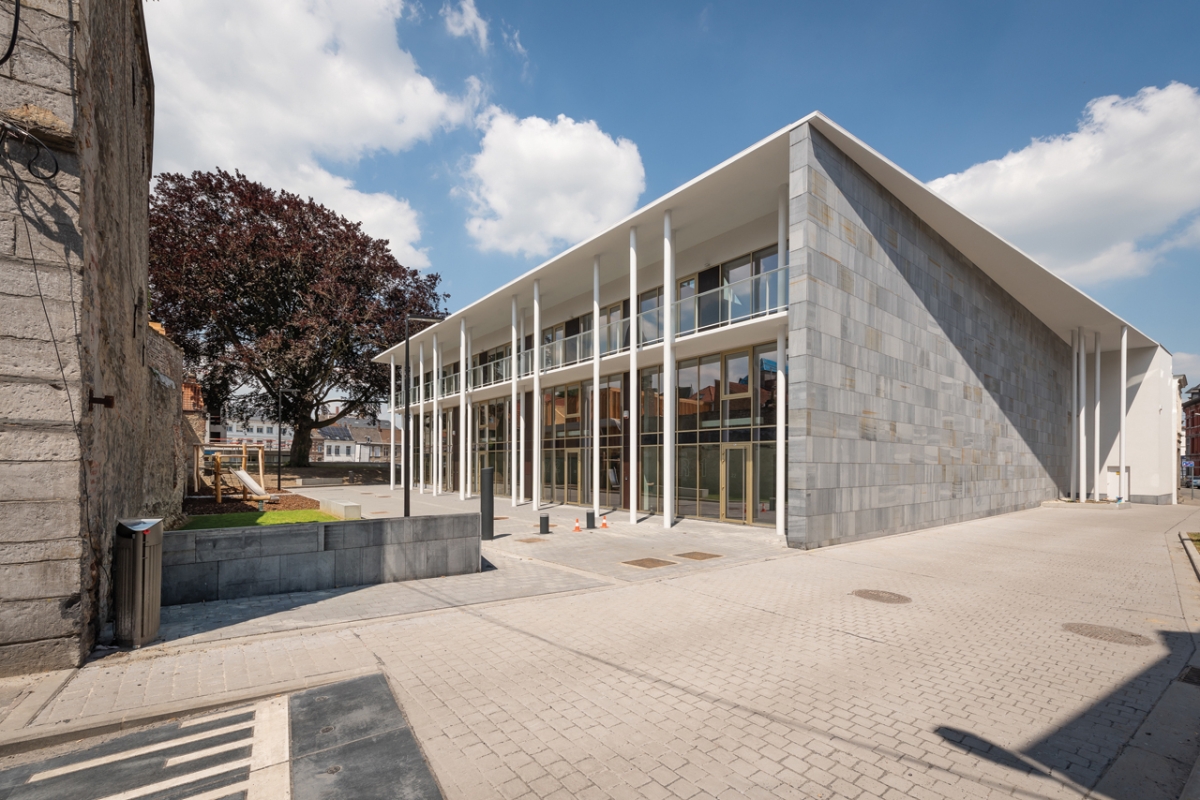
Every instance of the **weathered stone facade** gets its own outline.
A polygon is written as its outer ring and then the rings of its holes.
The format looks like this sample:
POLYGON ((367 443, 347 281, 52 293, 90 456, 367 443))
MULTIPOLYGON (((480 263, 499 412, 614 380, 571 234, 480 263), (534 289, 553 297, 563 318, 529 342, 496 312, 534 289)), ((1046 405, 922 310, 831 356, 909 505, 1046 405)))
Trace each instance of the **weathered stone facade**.
POLYGON ((790 150, 790 257, 792 266, 789 318, 788 545, 810 548, 1029 508, 1058 495, 1068 482, 1071 349, 1061 339, 807 123, 792 131, 790 150))
MULTIPOLYGON (((62 171, 48 182, 29 172, 21 155, 29 151, 11 141, 0 158, 0 513, 6 522, 0 529, 0 675, 78 665, 90 650, 109 613, 112 543, 115 521, 154 509, 163 514, 178 513, 170 493, 145 474, 148 453, 176 446, 146 423, 159 391, 149 355, 150 330, 147 325, 147 225, 153 113, 153 87, 140 0, 24 0, 14 57, 0 69, 0 115, 42 138, 58 160, 62 171)), ((7 31, 12 16, 0 13, 0 27, 7 31)))

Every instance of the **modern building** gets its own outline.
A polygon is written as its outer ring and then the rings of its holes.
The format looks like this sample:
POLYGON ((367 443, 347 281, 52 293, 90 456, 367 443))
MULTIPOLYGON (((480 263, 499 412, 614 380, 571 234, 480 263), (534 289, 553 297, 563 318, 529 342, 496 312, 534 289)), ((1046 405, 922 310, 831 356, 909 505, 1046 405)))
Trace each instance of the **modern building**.
MULTIPOLYGON (((1162 346, 967 216, 825 116, 814 112, 412 337, 414 486, 434 492, 474 493, 482 467, 493 466, 496 494, 543 504, 580 504, 600 511, 627 509, 633 522, 657 514, 668 527, 680 516, 775 527, 793 547, 809 548, 1029 508, 1059 497, 1170 503, 1175 500, 1172 358, 1162 346)), ((402 406, 403 342, 374 359, 393 367, 393 407, 402 406)))

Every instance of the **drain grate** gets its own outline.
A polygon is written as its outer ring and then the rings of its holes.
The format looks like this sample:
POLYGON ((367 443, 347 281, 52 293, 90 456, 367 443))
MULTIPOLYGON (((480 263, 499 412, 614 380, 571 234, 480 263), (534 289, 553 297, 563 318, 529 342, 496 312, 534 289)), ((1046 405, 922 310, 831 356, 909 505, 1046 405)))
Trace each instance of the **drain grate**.
POLYGON ((643 558, 630 561, 622 562, 627 565, 648 569, 674 565, 676 562, 655 558, 643 558))
MULTIPOLYGON (((555 528, 559 526, 555 523, 551 523, 547 526, 550 528, 555 528)), ((536 528, 540 528, 540 524, 535 524, 530 527, 536 528)))
POLYGON ((1089 638, 1106 642, 1131 646, 1148 646, 1153 644, 1152 640, 1144 636, 1128 631, 1113 627, 1088 624, 1084 623, 1065 623, 1062 627, 1066 631, 1089 638))
POLYGON ((497 521, 510 519, 508 518, 510 517, 505 516, 494 516, 493 520, 497 521))
POLYGON ((541 543, 547 541, 541 538, 533 537, 517 539, 518 542, 527 543, 541 543))
POLYGON ((676 554, 676 557, 694 560, 708 560, 722 557, 722 555, 696 551, 689 552, 676 554))
POLYGON ((1200 686, 1200 668, 1194 667, 1188 667, 1179 678, 1179 681, 1190 684, 1200 686))
POLYGON ((889 604, 906 604, 912 602, 910 598, 904 595, 884 590, 864 589, 852 592, 851 595, 864 599, 889 604))

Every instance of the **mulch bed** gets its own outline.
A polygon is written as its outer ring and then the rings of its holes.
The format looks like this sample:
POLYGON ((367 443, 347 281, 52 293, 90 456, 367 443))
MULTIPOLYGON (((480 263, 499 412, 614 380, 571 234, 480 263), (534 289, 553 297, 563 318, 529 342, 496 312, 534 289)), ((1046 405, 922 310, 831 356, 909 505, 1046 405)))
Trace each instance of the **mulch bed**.
MULTIPOLYGON (((258 511, 258 504, 252 501, 244 502, 232 499, 240 494, 234 492, 227 495, 230 499, 218 504, 213 496, 209 499, 185 499, 183 503, 183 512, 190 516, 250 512, 258 511)), ((278 496, 278 502, 265 502, 264 511, 300 510, 319 509, 320 505, 318 501, 304 496, 289 493, 285 489, 281 492, 274 491, 269 492, 278 496)))

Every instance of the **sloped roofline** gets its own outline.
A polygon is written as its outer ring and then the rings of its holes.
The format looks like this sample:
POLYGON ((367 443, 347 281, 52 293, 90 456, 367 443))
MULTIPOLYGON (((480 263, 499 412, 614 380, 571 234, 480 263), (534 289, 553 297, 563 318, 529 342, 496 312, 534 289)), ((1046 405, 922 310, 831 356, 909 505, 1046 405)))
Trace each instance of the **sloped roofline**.
MULTIPOLYGON (((1077 288, 1051 272, 1015 246, 962 211, 900 167, 819 111, 813 111, 647 204, 594 235, 570 247, 411 337, 414 344, 430 336, 433 330, 449 330, 456 336, 458 321, 499 297, 506 297, 558 263, 592 247, 599 240, 646 221, 675 205, 675 201, 717 174, 731 170, 750 155, 785 138, 802 125, 810 124, 846 155, 1065 341, 1071 341, 1071 332, 1082 326, 1087 334, 1101 333, 1102 352, 1118 349, 1121 326, 1128 326, 1129 348, 1162 345, 1077 288)), ((381 352, 372 360, 385 364, 390 356, 403 352, 403 341, 381 352)))

